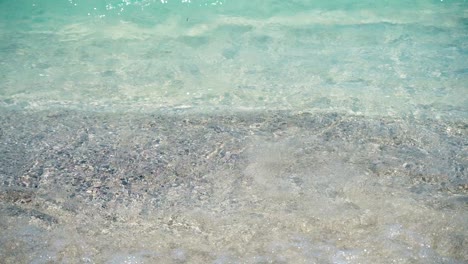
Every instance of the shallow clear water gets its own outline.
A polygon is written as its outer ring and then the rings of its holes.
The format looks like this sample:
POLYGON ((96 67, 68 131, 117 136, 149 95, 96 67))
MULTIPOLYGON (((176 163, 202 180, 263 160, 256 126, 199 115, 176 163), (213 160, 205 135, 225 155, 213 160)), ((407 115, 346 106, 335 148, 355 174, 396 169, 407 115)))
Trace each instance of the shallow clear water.
POLYGON ((464 263, 468 258, 468 148, 468 3, 464 1, 272 1, 71 0, 67 1, 0 0, 0 259, 6 263, 464 263))
POLYGON ((462 94, 466 93, 468 49, 467 3, 463 1, 333 1, 209 1, 105 1, 23 1, 2 1, 0 8, 1 20, 0 68, 1 80, 0 101, 4 106, 37 109, 60 107, 83 109, 150 111, 160 108, 194 108, 203 112, 224 109, 234 110, 271 109, 310 111, 318 110, 373 115, 466 119, 468 101, 462 94))

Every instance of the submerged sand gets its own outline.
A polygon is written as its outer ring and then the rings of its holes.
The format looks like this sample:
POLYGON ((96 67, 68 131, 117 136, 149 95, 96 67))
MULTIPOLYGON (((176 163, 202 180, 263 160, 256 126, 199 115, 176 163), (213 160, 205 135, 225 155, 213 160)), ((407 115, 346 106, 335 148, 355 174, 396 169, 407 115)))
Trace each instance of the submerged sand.
POLYGON ((0 257, 6 263, 461 263, 468 258, 467 236, 468 232, 467 123, 433 120, 374 118, 329 113, 271 112, 248 112, 207 115, 181 111, 146 114, 57 111, 31 112, 2 110, 0 116, 0 257))

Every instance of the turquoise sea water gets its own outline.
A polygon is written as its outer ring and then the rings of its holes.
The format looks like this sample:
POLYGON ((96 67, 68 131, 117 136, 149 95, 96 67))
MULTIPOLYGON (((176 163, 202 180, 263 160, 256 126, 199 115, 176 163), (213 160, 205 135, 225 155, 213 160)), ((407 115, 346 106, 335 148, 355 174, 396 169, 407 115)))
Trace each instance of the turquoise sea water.
POLYGON ((467 263, 468 251, 468 2, 464 0, 359 0, 270 0, 0 0, 0 263, 390 263, 467 263))
POLYGON ((328 111, 370 115, 466 119, 467 104, 466 94, 468 49, 467 3, 463 1, 216 1, 158 1, 154 0, 134 1, 1 1, 0 6, 0 102, 2 106, 32 109, 45 109, 55 107, 116 111, 151 111, 163 108, 192 108, 198 111, 269 109, 308 111, 328 111))

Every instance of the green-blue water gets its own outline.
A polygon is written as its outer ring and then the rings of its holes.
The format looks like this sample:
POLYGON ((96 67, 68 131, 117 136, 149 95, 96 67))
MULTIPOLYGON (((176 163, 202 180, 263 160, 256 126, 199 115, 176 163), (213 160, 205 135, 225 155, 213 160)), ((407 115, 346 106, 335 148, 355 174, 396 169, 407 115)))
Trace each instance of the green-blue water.
POLYGON ((371 115, 466 119, 468 102, 466 98, 468 78, 468 36, 467 3, 463 1, 177 1, 33 1, 1 1, 0 6, 0 39, 0 101, 3 106, 37 109, 56 107, 116 111, 150 111, 163 108, 191 108, 197 111, 267 109, 307 111, 329 111, 371 115))
POLYGON ((468 253, 468 3, 464 0, 320 0, 0 0, 0 263, 400 263, 466 263, 468 253))

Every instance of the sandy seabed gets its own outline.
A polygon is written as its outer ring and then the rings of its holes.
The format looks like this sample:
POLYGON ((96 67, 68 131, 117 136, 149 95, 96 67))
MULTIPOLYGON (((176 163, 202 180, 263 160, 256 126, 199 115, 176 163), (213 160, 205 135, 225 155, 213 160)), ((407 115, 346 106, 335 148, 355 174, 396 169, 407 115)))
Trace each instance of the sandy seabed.
POLYGON ((2 263, 464 263, 468 258, 468 184, 467 171, 468 125, 463 122, 382 118, 374 118, 328 113, 305 113, 276 111, 206 114, 162 111, 154 114, 100 113, 58 110, 37 112, 3 110, 0 114, 0 256, 2 263))

